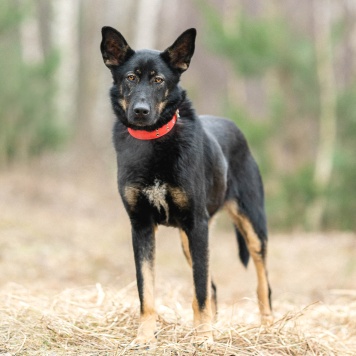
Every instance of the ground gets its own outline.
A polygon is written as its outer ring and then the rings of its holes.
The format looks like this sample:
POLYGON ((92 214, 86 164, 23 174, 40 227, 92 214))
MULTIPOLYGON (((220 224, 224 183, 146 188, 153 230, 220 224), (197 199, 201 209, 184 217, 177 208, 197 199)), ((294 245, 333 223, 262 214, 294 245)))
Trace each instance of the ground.
MULTIPOLYGON (((138 306, 129 222, 117 193, 114 164, 93 159, 90 165, 72 161, 64 154, 43 159, 27 165, 15 166, 0 173, 0 355, 109 355, 142 354, 142 350, 134 350, 129 342, 134 338, 137 326, 138 306)), ((278 233, 271 227, 268 255, 269 276, 273 291, 273 301, 276 323, 267 329, 259 326, 255 293, 256 281, 253 265, 243 268, 237 257, 237 245, 227 217, 223 213, 214 224, 211 234, 211 254, 212 274, 218 288, 219 316, 214 326, 216 342, 208 348, 196 348, 190 344, 192 320, 192 277, 180 247, 178 232, 173 229, 159 228, 157 240, 156 283, 156 303, 159 316, 158 325, 157 348, 148 353, 167 355, 356 355, 356 234, 349 232, 307 233, 303 232, 278 233)))

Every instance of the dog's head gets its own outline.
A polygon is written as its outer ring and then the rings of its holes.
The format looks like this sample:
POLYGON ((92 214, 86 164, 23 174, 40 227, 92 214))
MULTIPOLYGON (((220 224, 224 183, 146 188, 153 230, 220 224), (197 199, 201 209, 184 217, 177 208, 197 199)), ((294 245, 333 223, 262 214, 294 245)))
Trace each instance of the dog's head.
POLYGON ((194 52, 195 44, 196 30, 192 28, 182 33, 172 45, 162 52, 151 50, 143 50, 133 51, 119 31, 109 27, 102 27, 102 34, 101 51, 104 62, 111 71, 113 77, 116 103, 125 115, 124 122, 127 126, 144 128, 154 127, 164 111, 168 103, 174 102, 174 97, 177 93, 180 75, 188 68, 194 52))

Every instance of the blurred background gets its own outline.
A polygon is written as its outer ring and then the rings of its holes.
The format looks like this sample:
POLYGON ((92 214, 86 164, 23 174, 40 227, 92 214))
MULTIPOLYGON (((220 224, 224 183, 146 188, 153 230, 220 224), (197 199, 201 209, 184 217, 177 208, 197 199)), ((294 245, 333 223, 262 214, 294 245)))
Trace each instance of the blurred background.
POLYGON ((119 29, 133 48, 156 48, 162 50, 169 46, 181 32, 190 27, 196 27, 198 31, 196 50, 189 71, 183 75, 182 81, 199 114, 209 113, 232 118, 243 131, 260 166, 266 187, 266 202, 270 227, 273 231, 306 230, 354 230, 356 226, 356 161, 356 0, 240 0, 178 0, 1 0, 0 6, 0 167, 2 174, 15 165, 29 165, 47 155, 52 163, 64 157, 72 157, 67 163, 78 168, 97 157, 105 169, 114 170, 114 158, 111 145, 111 129, 114 120, 108 96, 112 76, 103 64, 99 48, 102 26, 109 25, 119 29))
MULTIPOLYGON (((355 297, 356 265, 356 163, 356 0, 194 0, 0 0, 0 272, 0 306, 7 303, 7 296, 18 293, 15 283, 25 286, 32 293, 41 295, 68 288, 99 283, 117 288, 130 286, 136 304, 135 275, 129 222, 117 192, 115 155, 111 139, 114 120, 109 98, 109 89, 112 83, 111 74, 104 64, 100 53, 101 27, 108 25, 118 29, 134 49, 147 47, 164 50, 187 28, 196 27, 198 32, 196 50, 189 69, 182 77, 182 83, 198 112, 230 117, 244 132, 260 168, 265 183, 266 201, 270 238, 268 263, 276 310, 282 316, 285 310, 282 303, 311 303, 316 300, 331 301, 342 292, 355 297)), ((255 297, 256 280, 253 265, 246 273, 238 261, 235 237, 230 221, 222 213, 211 231, 211 255, 213 276, 218 286, 220 303, 231 306, 238 302, 245 308, 255 297)), ((165 296, 168 305, 179 299, 190 312, 191 273, 184 259, 176 229, 159 228, 157 243, 157 296, 165 296)), ((257 307, 253 301, 251 309, 257 318, 257 307)))

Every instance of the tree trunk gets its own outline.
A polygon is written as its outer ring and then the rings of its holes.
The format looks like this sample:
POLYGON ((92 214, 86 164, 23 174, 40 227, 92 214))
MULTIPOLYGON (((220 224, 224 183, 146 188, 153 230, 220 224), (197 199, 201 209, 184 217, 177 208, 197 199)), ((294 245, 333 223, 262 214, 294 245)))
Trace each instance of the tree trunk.
POLYGON ((29 64, 37 64, 42 62, 44 58, 43 50, 41 44, 40 27, 38 17, 36 16, 35 7, 31 5, 30 12, 20 24, 21 51, 22 59, 24 63, 29 64))
POLYGON ((77 151, 80 157, 93 154, 93 147, 95 146, 94 123, 95 110, 97 101, 99 76, 97 74, 98 65, 101 64, 99 47, 100 39, 100 26, 104 9, 102 6, 98 6, 99 2, 95 1, 82 0, 80 3, 80 18, 79 43, 77 51, 77 56, 80 64, 77 71, 77 77, 73 80, 78 80, 77 97, 76 95, 77 105, 75 128, 75 142, 77 151))
MULTIPOLYGON (((246 82, 244 77, 235 72, 234 74, 227 75, 226 81, 227 85, 227 98, 229 103, 235 103, 237 102, 239 106, 246 107, 247 103, 246 90, 246 82)), ((225 35, 227 36, 231 33, 235 33, 238 34, 239 30, 239 25, 237 22, 238 16, 241 12, 241 3, 237 2, 234 0, 225 0, 223 4, 223 27, 225 35)))
MULTIPOLYGON (((349 76, 349 80, 352 82, 354 79, 356 75, 356 2, 353 0, 345 0, 345 13, 346 11, 345 17, 350 19, 348 21, 350 26, 348 36, 348 46, 350 50, 351 54, 351 72, 349 76)), ((349 84, 351 83, 346 83, 349 84)))
POLYGON ((150 48, 149 49, 155 48, 156 44, 157 34, 156 28, 158 23, 159 16, 162 3, 162 0, 139 0, 137 13, 137 29, 135 34, 134 43, 134 49, 150 48))
POLYGON ((307 211, 306 220, 310 228, 317 230, 321 228, 327 202, 326 193, 330 182, 333 166, 333 159, 335 150, 337 121, 336 118, 336 95, 330 32, 331 28, 331 13, 332 9, 330 0, 314 0, 313 4, 314 6, 315 42, 315 50, 318 80, 319 84, 320 115, 319 118, 319 140, 317 150, 313 181, 317 191, 317 196, 315 200, 307 211))
POLYGON ((55 107, 60 121, 65 123, 66 126, 73 125, 75 118, 76 96, 78 82, 77 77, 79 59, 78 46, 78 31, 79 1, 65 0, 58 1, 56 0, 52 2, 53 6, 52 39, 52 46, 60 51, 60 59, 55 78, 57 90, 57 94, 55 100, 55 107))

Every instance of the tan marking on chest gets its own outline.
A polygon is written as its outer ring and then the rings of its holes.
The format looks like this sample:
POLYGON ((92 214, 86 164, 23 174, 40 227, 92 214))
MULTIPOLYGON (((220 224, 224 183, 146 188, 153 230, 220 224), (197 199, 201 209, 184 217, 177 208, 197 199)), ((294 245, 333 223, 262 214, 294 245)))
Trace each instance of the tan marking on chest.
POLYGON ((167 200, 167 194, 169 194, 174 204, 181 209, 185 209, 188 208, 189 204, 188 198, 185 192, 180 188, 176 187, 172 187, 161 181, 156 179, 153 185, 143 188, 136 186, 126 186, 124 190, 124 197, 129 206, 131 210, 134 210, 138 200, 140 194, 142 194, 147 198, 151 205, 155 207, 159 212, 163 209, 165 213, 166 217, 166 223, 169 219, 169 206, 167 200))
POLYGON ((140 190, 138 187, 132 186, 126 186, 124 190, 124 196, 126 201, 129 205, 132 211, 135 207, 136 206, 140 190))
POLYGON ((186 194, 181 188, 175 187, 169 187, 169 192, 173 201, 179 208, 184 209, 188 207, 188 198, 186 194))

